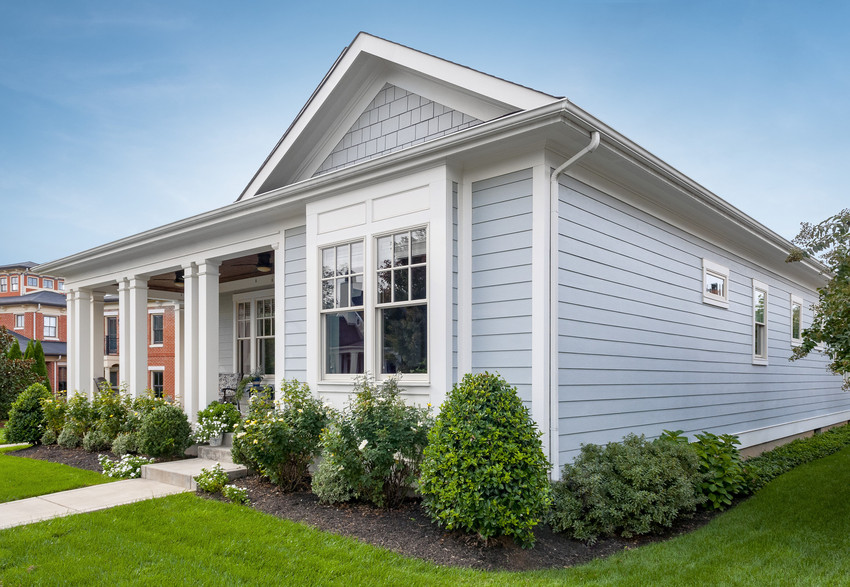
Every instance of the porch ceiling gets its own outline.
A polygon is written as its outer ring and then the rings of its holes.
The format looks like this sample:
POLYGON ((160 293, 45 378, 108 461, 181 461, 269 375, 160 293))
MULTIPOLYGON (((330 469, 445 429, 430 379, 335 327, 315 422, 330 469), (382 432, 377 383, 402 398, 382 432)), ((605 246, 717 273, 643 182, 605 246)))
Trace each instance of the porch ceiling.
MULTIPOLYGON (((218 282, 223 283, 264 276, 274 272, 274 251, 269 251, 244 256, 223 261, 219 268, 220 277, 218 282), (262 256, 267 256, 272 270, 271 272, 258 270, 262 256)), ((148 279, 148 286, 149 290, 165 291, 179 293, 183 293, 183 286, 174 284, 176 275, 174 271, 155 275, 148 279)))

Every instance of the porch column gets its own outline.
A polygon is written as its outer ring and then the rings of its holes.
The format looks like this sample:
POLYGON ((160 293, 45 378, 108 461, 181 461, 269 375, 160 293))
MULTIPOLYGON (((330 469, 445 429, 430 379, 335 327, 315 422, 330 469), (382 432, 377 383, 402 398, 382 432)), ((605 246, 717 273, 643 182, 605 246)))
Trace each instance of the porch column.
MULTIPOLYGON (((93 378, 104 376, 104 297, 104 293, 92 292, 91 297, 90 326, 91 339, 90 352, 91 372, 93 378)), ((93 392, 98 390, 93 388, 93 392)), ((92 384, 94 388, 94 382, 92 384)))
POLYGON ((182 330, 183 344, 183 407, 190 421, 194 423, 197 419, 198 402, 198 283, 197 266, 193 263, 183 266, 184 274, 184 326, 182 330))
POLYGON ((183 397, 183 333, 183 313, 182 306, 179 302, 173 304, 174 320, 174 384, 173 392, 175 401, 185 408, 183 397))
POLYGON ((76 390, 76 369, 74 365, 76 354, 77 343, 76 336, 74 302, 76 290, 72 289, 68 289, 66 295, 66 337, 67 341, 66 345, 66 375, 67 391, 70 396, 76 390))
POLYGON ((73 293, 73 300, 74 328, 76 340, 75 349, 75 355, 71 360, 74 366, 75 378, 73 382, 74 389, 82 393, 86 393, 89 397, 93 397, 93 386, 91 366, 91 293, 81 289, 73 293))
POLYGON ((199 407, 205 407, 218 398, 219 346, 219 262, 206 261, 198 265, 198 338, 199 367, 198 371, 199 407))
MULTIPOLYGON (((119 364, 119 384, 130 386, 130 370, 129 366, 130 358, 131 339, 130 334, 130 299, 129 280, 125 278, 118 281, 118 295, 119 299, 118 308, 118 342, 119 364)), ((129 389, 128 392, 136 398, 135 391, 129 389)))
POLYGON ((128 365, 129 371, 127 379, 131 395, 138 397, 144 394, 148 387, 147 355, 148 331, 147 294, 148 294, 147 281, 138 277, 128 278, 129 300, 129 349, 125 346, 122 356, 127 352, 129 361, 128 365))
POLYGON ((286 376, 285 312, 285 291, 287 285, 285 281, 285 265, 284 250, 274 243, 275 256, 274 267, 274 301, 275 353, 275 364, 274 385, 277 390, 281 382, 286 376))

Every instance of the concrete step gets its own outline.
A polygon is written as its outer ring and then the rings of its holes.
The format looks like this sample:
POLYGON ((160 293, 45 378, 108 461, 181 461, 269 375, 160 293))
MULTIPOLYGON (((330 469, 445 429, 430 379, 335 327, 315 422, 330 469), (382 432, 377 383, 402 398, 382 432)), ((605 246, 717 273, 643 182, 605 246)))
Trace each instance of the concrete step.
POLYGON ((205 459, 216 461, 223 463, 233 463, 231 451, 232 447, 230 446, 219 446, 215 447, 206 445, 200 445, 197 447, 198 451, 197 457, 205 459))
POLYGON ((197 487, 194 477, 200 474, 202 469, 212 470, 216 464, 221 465, 222 469, 227 473, 230 480, 246 476, 247 468, 241 465, 200 458, 188 459, 151 464, 142 466, 141 475, 142 479, 150 479, 194 491, 197 487))

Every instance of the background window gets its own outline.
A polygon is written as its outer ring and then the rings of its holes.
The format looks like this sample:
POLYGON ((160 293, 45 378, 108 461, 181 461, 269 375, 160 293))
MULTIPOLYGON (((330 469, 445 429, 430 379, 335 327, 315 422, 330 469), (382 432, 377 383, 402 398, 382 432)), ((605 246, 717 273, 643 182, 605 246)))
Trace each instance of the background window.
POLYGON ((27 286, 32 287, 38 287, 38 278, 34 276, 27 276, 27 286))
POLYGON ((321 303, 324 341, 324 373, 329 374, 363 374, 365 369, 364 352, 364 301, 363 296, 364 274, 364 246, 362 241, 329 247, 321 249, 321 303))
POLYGON ((22 315, 15 315, 15 329, 23 329, 25 326, 25 315, 21 314, 22 315))
POLYGON ((164 394, 164 371, 150 371, 150 380, 151 390, 153 391, 156 398, 162 398, 164 394))
POLYGON ((237 369, 243 376, 249 374, 253 369, 251 362, 251 302, 239 302, 237 306, 237 369))
POLYGON ((19 289, 19 277, 17 276, 12 276, 10 279, 11 287, 11 291, 18 291, 19 289))
POLYGON ((43 287, 46 289, 53 289, 54 287, 54 283, 52 279, 48 278, 44 278, 43 281, 43 287))
POLYGON ((57 284, 57 289, 60 290, 64 290, 64 281, 59 280, 57 284))
POLYGON ((236 352, 236 370, 244 376, 259 371, 264 375, 275 375, 275 303, 273 297, 243 301, 238 301, 235 308, 236 352))
POLYGON ((58 318, 55 316, 44 316, 44 338, 58 338, 58 318))
POLYGON ((151 345, 162 345, 164 341, 164 314, 151 314, 151 345))
POLYGON ((0 277, 0 293, 8 291, 7 290, 7 278, 5 277, 0 277))
POLYGON ((753 280, 753 361, 758 364, 766 364, 768 356, 767 319, 767 311, 768 289, 767 285, 761 283, 753 280))
POLYGON ((377 238, 377 310, 380 357, 380 372, 384 374, 405 373, 427 373, 427 245, 426 230, 422 228, 377 238))
POLYGON ((274 316, 275 312, 274 299, 265 299, 261 300, 257 300, 255 307, 257 368, 266 375, 273 375, 275 371, 275 325, 274 316))
POLYGON ((791 340, 792 344, 797 345, 802 343, 802 299, 793 295, 791 297, 791 340))

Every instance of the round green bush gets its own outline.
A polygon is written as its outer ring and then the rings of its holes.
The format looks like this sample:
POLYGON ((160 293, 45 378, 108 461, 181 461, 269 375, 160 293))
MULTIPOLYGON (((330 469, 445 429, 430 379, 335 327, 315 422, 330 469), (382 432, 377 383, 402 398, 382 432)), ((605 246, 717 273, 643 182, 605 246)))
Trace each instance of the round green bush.
POLYGON ((108 434, 102 430, 98 429, 94 429, 85 434, 82 443, 83 448, 88 452, 108 451, 111 447, 111 440, 108 434))
POLYGON ((69 421, 63 428, 57 439, 57 443, 64 448, 76 448, 80 446, 83 438, 77 426, 73 423, 69 421))
POLYGON ((697 453, 690 445, 666 439, 646 440, 644 436, 629 434, 620 443, 614 442, 604 446, 592 444, 583 445, 580 454, 573 463, 564 466, 561 480, 553 485, 553 503, 547 520, 554 531, 567 533, 573 538, 593 543, 598 537, 619 535, 626 537, 654 532, 670 526, 677 518, 690 516, 705 499, 700 489, 703 478, 697 453))
POLYGON ((51 445, 56 444, 58 438, 56 433, 50 428, 47 428, 42 436, 41 441, 42 445, 51 445))
POLYGON ((45 430, 44 412, 40 401, 52 397, 52 395, 43 384, 34 383, 22 392, 12 404, 9 414, 9 418, 5 429, 7 441, 11 443, 26 443, 35 444, 39 443, 45 430))
POLYGON ((449 530, 459 530, 477 534, 484 540, 498 536, 509 536, 522 547, 531 547, 534 541, 533 529, 549 507, 550 485, 547 472, 550 466, 543 452, 540 433, 513 387, 497 374, 482 373, 466 375, 450 392, 428 436, 419 485, 425 509, 433 521, 449 530))
POLYGON ((115 439, 112 444, 112 450, 116 455, 121 456, 128 454, 134 454, 138 452, 138 441, 135 433, 120 433, 115 439))
POLYGON ((191 443, 191 436, 192 430, 187 417, 181 408, 170 404, 166 404, 155 408, 144 416, 138 433, 139 451, 151 457, 182 456, 184 451, 191 443))

